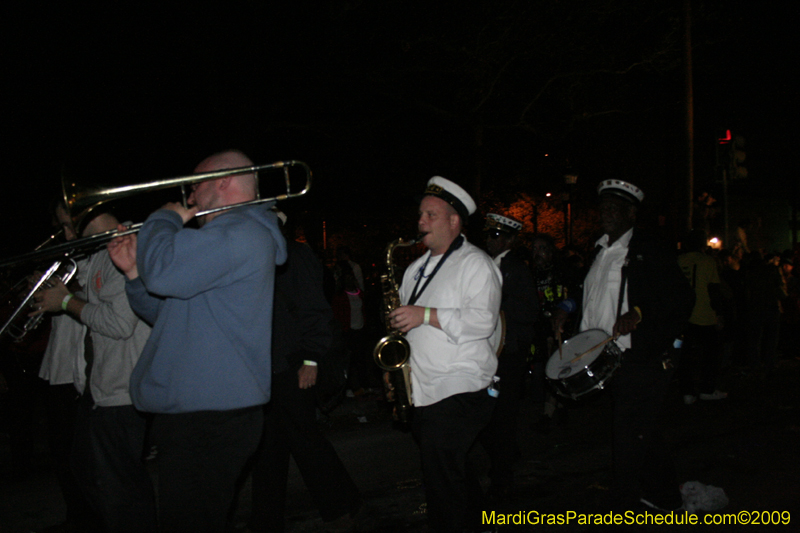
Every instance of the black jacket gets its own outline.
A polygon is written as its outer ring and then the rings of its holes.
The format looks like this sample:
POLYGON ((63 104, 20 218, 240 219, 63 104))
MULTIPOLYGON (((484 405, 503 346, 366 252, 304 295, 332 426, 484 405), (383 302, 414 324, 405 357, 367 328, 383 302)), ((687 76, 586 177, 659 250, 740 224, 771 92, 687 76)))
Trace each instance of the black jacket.
POLYGON ((680 336, 688 321, 694 305, 695 295, 688 281, 678 266, 676 251, 661 238, 651 232, 635 227, 629 246, 626 264, 628 283, 628 308, 639 307, 642 314, 642 320, 631 334, 631 340, 634 352, 646 358, 658 358, 673 345, 674 340, 680 336))
POLYGON ((529 354, 534 337, 534 324, 538 316, 538 301, 535 284, 530 270, 523 260, 516 256, 513 250, 501 259, 500 268, 503 278, 501 308, 504 314, 506 324, 505 353, 519 353, 525 355, 529 354))

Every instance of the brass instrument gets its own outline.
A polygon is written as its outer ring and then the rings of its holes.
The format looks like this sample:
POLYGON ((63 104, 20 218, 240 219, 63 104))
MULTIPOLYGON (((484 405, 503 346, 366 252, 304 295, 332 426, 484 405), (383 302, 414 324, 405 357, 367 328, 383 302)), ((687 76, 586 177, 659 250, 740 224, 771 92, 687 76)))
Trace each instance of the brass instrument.
MULTIPOLYGON (((73 260, 68 258, 63 260, 55 261, 52 266, 33 283, 32 287, 19 302, 8 302, 17 306, 0 330, 0 338, 7 333, 15 342, 20 342, 26 334, 39 326, 44 318, 44 313, 30 318, 28 313, 35 308, 33 298, 36 292, 43 288, 52 287, 52 280, 58 277, 65 285, 73 278, 77 270, 77 263, 73 260)), ((25 278, 11 289, 10 294, 12 299, 21 293, 20 285, 29 281, 25 278)))
MULTIPOLYGON (((65 206, 70 213, 80 210, 77 214, 71 215, 76 226, 94 209, 108 201, 124 198, 145 192, 180 186, 183 191, 184 207, 186 203, 185 186, 230 176, 254 174, 257 180, 259 172, 270 170, 280 170, 283 177, 286 192, 270 198, 261 198, 257 188, 257 198, 254 200, 199 212, 194 217, 198 217, 239 207, 298 197, 306 194, 311 189, 311 171, 305 163, 293 160, 262 165, 220 170, 132 185, 112 187, 81 188, 62 177, 62 185, 65 206), (292 191, 290 169, 300 168, 306 183, 300 191, 292 191)), ((37 262, 50 261, 64 257, 93 253, 117 237, 136 233, 141 229, 142 223, 132 225, 124 232, 113 230, 70 241, 58 245, 44 247, 0 262, 0 267, 8 266, 32 261, 37 262)))
POLYGON ((411 392, 410 367, 408 363, 411 350, 408 342, 403 333, 397 329, 392 327, 389 316, 391 312, 400 307, 399 286, 396 280, 392 256, 395 248, 414 245, 418 241, 398 239, 390 243, 386 250, 386 264, 387 272, 381 276, 381 284, 383 295, 383 314, 387 335, 380 339, 373 351, 373 356, 376 363, 380 368, 388 372, 390 383, 393 388, 397 419, 402 423, 408 423, 413 401, 411 392))

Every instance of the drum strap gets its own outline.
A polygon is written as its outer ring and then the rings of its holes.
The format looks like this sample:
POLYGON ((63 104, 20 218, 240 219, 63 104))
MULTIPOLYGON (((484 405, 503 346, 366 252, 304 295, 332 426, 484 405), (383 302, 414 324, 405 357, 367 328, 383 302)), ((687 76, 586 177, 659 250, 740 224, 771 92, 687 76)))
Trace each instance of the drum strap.
POLYGON ((619 319, 625 295, 627 285, 628 267, 628 262, 626 257, 625 265, 621 269, 621 276, 620 291, 618 300, 618 304, 615 321, 619 319))

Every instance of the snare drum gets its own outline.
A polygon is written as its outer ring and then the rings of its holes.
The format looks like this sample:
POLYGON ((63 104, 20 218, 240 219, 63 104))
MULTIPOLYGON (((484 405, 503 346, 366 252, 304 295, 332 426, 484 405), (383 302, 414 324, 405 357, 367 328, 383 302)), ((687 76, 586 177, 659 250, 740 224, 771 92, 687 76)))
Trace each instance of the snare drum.
POLYGON ((557 349, 548 361, 546 367, 546 377, 552 383, 559 394, 574 400, 590 392, 602 390, 621 363, 622 351, 613 340, 602 344, 611 336, 603 330, 594 329, 582 332, 565 342, 561 348, 561 354, 557 349), (588 350, 592 350, 576 360, 574 359, 588 350))

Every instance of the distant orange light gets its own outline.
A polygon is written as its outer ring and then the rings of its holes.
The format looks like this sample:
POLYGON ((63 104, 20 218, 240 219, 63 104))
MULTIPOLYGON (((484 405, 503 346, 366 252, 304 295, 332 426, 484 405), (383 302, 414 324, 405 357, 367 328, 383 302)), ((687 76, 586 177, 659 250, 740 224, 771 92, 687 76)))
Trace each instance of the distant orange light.
POLYGON ((722 240, 716 237, 712 237, 707 241, 707 245, 713 249, 721 249, 722 247, 722 240))
POLYGON ((551 197, 552 195, 552 194, 548 192, 548 193, 545 194, 546 197, 551 197))

